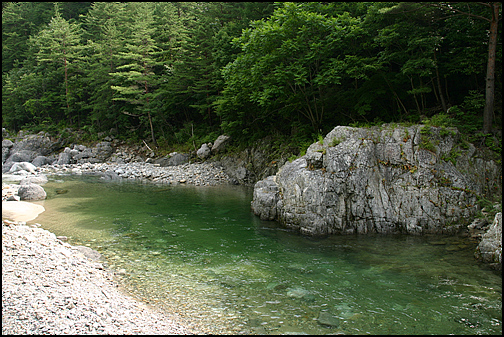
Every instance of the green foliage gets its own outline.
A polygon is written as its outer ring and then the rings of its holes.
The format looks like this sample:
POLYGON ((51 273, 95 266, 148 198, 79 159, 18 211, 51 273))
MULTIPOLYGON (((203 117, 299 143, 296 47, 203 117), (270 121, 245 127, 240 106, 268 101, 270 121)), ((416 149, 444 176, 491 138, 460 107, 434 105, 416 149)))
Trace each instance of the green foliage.
POLYGON ((250 28, 245 30, 241 37, 233 40, 234 45, 239 46, 242 51, 234 62, 228 64, 223 71, 226 87, 221 105, 233 101, 238 108, 252 102, 257 108, 254 117, 267 121, 272 111, 277 111, 277 119, 289 123, 300 120, 310 123, 313 132, 317 132, 325 117, 326 102, 329 98, 330 90, 341 83, 341 77, 347 69, 346 62, 334 57, 344 47, 348 39, 356 37, 358 19, 352 18, 347 14, 328 16, 306 10, 305 4, 283 3, 268 20, 255 21, 250 28), (235 100, 238 94, 241 101, 235 100))
POLYGON ((455 148, 456 147, 452 148, 450 152, 441 156, 441 160, 442 159, 445 161, 449 161, 454 165, 456 165, 456 159, 461 156, 461 151, 457 149, 455 148))
POLYGON ((330 147, 334 147, 338 145, 345 140, 344 139, 344 138, 335 137, 329 144, 330 147))
POLYGON ((433 116, 429 119, 429 118, 422 120, 422 123, 432 126, 437 127, 445 127, 443 128, 454 126, 455 124, 454 120, 447 114, 445 113, 440 113, 433 116))
POLYGON ((436 148, 435 147, 430 138, 432 134, 432 132, 430 126, 425 126, 420 129, 421 137, 421 139, 419 144, 419 148, 427 150, 435 153, 436 148))
POLYGON ((453 117, 455 121, 454 125, 460 129, 464 134, 471 135, 475 134, 482 129, 483 124, 481 116, 484 106, 485 100, 483 94, 477 91, 471 90, 468 94, 464 99, 462 104, 454 106, 449 109, 449 112, 453 117))
MULTIPOLYGON (((441 136, 448 136, 453 125, 461 131, 462 139, 501 153, 501 140, 493 135, 481 133, 488 45, 488 22, 474 17, 451 15, 444 3, 434 5, 414 3, 358 2, 261 3, 216 2, 120 3, 116 2, 74 3, 8 2, 2 6, 2 125, 12 130, 31 128, 39 130, 72 127, 92 134, 117 129, 119 138, 141 140, 148 138, 191 148, 226 132, 239 144, 250 144, 269 135, 287 139, 302 153, 304 145, 338 125, 347 125, 368 127, 385 123, 423 123, 441 128, 441 136)), ((495 129, 499 129, 502 112, 502 45, 498 42, 496 61, 495 129)), ((488 8, 478 3, 450 3, 451 7, 489 18, 488 8)))

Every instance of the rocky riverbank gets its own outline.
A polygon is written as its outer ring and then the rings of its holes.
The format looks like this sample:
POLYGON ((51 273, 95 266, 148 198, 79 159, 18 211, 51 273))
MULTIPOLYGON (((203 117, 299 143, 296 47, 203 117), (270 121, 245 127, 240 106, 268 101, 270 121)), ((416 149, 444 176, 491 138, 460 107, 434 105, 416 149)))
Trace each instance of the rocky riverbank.
POLYGON ((90 259, 84 255, 78 247, 74 247, 60 240, 53 234, 36 226, 31 227, 4 220, 2 224, 2 334, 23 334, 27 335, 52 334, 193 334, 174 314, 168 314, 157 310, 123 293, 113 281, 114 275, 104 267, 101 261, 90 259))
POLYGON ((198 186, 211 186, 230 183, 229 177, 225 173, 222 168, 211 163, 188 163, 176 166, 162 167, 156 164, 137 162, 118 164, 120 163, 92 163, 55 165, 45 165, 39 168, 40 173, 45 174, 100 174, 104 179, 113 180, 136 180, 142 182, 150 182, 162 184, 192 184, 198 186))
MULTIPOLYGON (((104 267, 103 261, 94 260, 96 254, 83 255, 84 247, 73 247, 57 238, 54 234, 40 228, 36 225, 29 226, 15 217, 15 207, 13 215, 3 214, 4 218, 12 218, 18 221, 2 220, 2 334, 187 334, 198 333, 198 327, 192 327, 190 322, 183 322, 173 313, 168 314, 153 308, 125 294, 114 281, 114 273, 104 267)), ((45 176, 55 174, 100 174, 105 179, 120 180, 124 179, 165 184, 191 184, 201 186, 208 186, 229 183, 229 179, 222 169, 209 163, 198 163, 167 167, 146 163, 82 163, 84 164, 46 165, 34 168, 30 171, 19 170, 6 177, 12 184, 2 184, 2 203, 37 205, 21 201, 18 195, 20 186, 15 181, 46 181, 45 176)))

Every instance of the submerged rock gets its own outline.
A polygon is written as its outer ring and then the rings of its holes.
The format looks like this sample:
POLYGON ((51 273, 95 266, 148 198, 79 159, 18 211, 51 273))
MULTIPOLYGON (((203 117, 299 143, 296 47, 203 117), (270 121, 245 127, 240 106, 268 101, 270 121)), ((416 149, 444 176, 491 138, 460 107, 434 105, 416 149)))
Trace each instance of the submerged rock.
POLYGON ((318 316, 317 321, 319 324, 334 327, 336 327, 340 325, 340 319, 336 316, 329 312, 325 311, 321 311, 318 316))
POLYGON ((299 287, 295 287, 293 288, 289 288, 286 293, 288 297, 298 298, 300 299, 308 296, 310 293, 309 291, 303 288, 299 287))
POLYGON ((98 252, 97 251, 85 246, 73 246, 72 248, 79 251, 80 252, 87 258, 91 260, 96 261, 103 259, 102 255, 98 252))

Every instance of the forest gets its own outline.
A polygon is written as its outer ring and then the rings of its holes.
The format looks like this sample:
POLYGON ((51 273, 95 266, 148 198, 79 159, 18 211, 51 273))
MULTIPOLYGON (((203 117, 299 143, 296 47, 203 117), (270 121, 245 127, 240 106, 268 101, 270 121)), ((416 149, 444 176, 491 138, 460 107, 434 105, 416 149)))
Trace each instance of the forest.
POLYGON ((227 134, 240 144, 247 145, 265 137, 284 139, 297 146, 307 143, 338 125, 363 126, 387 123, 429 123, 440 126, 456 126, 474 141, 479 141, 500 151, 502 114, 502 5, 498 2, 61 2, 2 2, 2 127, 15 132, 20 130, 41 131, 57 134, 69 129, 82 131, 92 140, 99 135, 113 132, 120 139, 146 142, 155 148, 214 141, 219 134, 227 134))

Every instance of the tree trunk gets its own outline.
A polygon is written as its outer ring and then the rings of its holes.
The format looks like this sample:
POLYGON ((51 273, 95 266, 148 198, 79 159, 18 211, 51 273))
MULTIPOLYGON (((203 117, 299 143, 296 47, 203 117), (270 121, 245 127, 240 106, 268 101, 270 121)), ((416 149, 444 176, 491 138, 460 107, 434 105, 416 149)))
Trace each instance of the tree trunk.
POLYGON ((156 142, 153 126, 151 116, 149 110, 148 112, 148 117, 150 125, 151 133, 152 140, 155 147, 158 147, 157 140, 156 142))
POLYGON ((434 52, 434 58, 436 65, 435 67, 436 73, 437 84, 439 96, 441 103, 443 111, 444 112, 448 111, 447 110, 447 107, 442 90, 442 88, 440 78, 439 71, 437 63, 437 58, 435 50, 434 52))
POLYGON ((413 96, 417 107, 418 112, 417 110, 419 117, 422 113, 422 109, 421 111, 420 105, 418 101, 417 96, 415 92, 415 89, 413 81, 413 77, 411 75, 410 77, 411 87, 413 92, 413 96))
POLYGON ((497 41, 498 21, 499 9, 500 3, 496 2, 491 4, 492 16, 490 24, 489 50, 487 67, 485 105, 483 115, 483 133, 490 133, 492 129, 492 125, 494 109, 495 80, 495 71, 496 49, 497 41))

